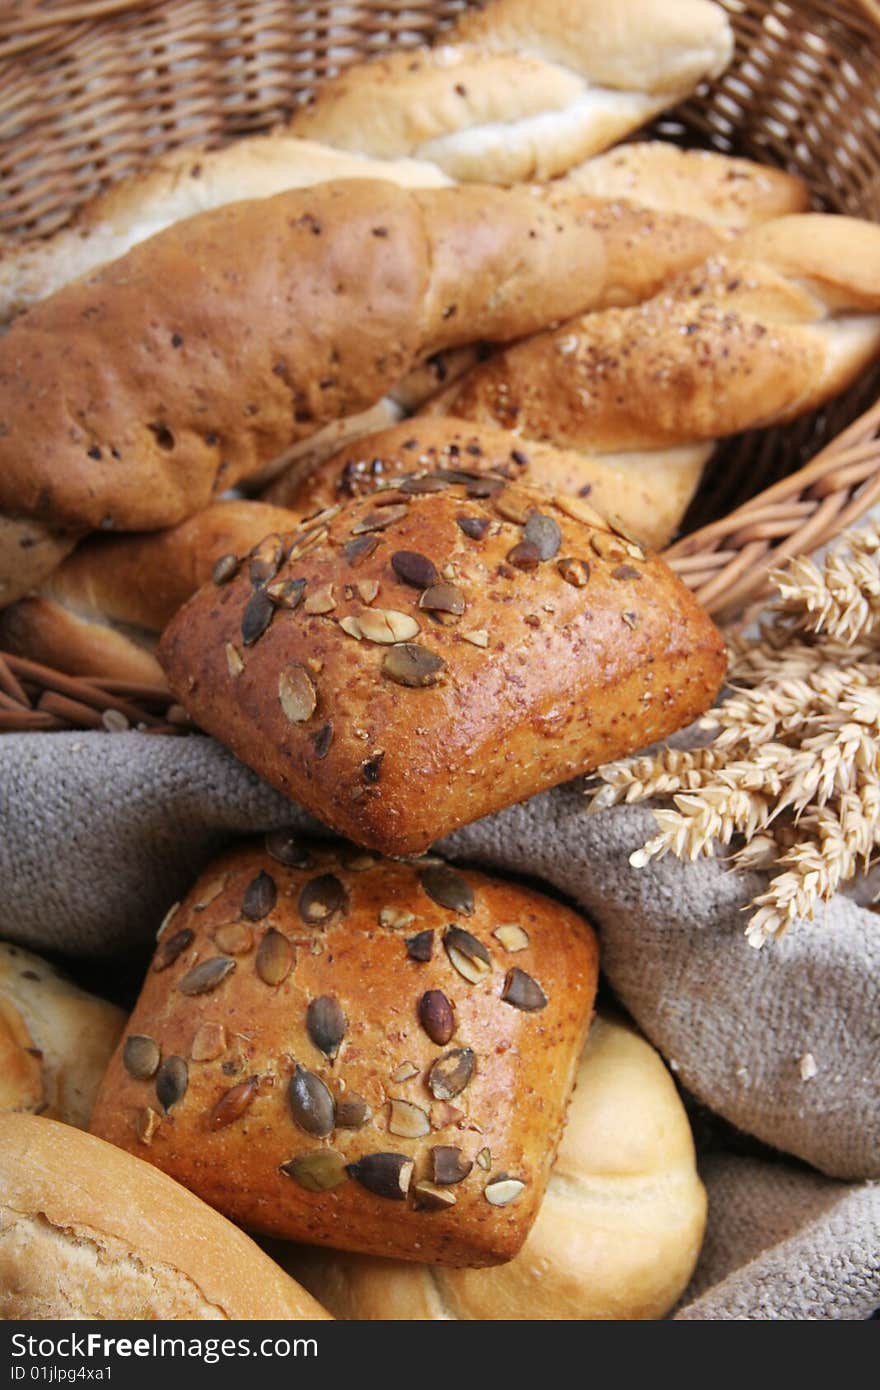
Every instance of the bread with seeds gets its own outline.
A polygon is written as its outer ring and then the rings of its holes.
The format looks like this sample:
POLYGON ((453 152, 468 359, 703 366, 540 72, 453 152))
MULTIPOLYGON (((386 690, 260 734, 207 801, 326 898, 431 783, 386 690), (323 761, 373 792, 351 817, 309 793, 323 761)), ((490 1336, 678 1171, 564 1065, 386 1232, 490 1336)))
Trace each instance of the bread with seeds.
POLYGON ((27 1115, 0 1115, 0 1319, 13 1321, 80 1320, 326 1320, 330 1315, 235 1226, 152 1166, 91 1135, 46 1118, 27 1115))
POLYGON ((722 638, 686 588, 661 561, 615 531, 582 499, 548 494, 462 469, 402 482, 399 488, 333 508, 290 537, 270 537, 230 583, 206 586, 177 614, 163 635, 158 655, 174 692, 196 721, 278 789, 357 842, 391 855, 421 852, 444 833, 664 737, 708 708, 724 675, 722 638))
POLYGON ((573 911, 532 891, 433 859, 393 864, 349 846, 308 844, 276 831, 263 844, 244 844, 210 866, 164 927, 142 993, 103 1083, 91 1122, 94 1132, 155 1164, 251 1230, 307 1242, 450 1265, 486 1265, 509 1259, 519 1249, 538 1209, 559 1138, 596 987, 597 945, 591 929, 573 911))

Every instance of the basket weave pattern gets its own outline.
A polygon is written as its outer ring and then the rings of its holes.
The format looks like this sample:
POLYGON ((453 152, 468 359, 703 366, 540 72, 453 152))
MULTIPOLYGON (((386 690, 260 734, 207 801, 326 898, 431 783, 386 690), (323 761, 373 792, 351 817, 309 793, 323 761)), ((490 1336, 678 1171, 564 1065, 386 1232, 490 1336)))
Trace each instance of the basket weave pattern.
MULTIPOLYGON (((13 0, 0 11, 0 231, 6 239, 48 234, 65 223, 83 201, 160 154, 182 146, 218 146, 239 135, 267 130, 286 120, 324 77, 365 56, 432 39, 467 5, 467 0, 381 0, 377 3, 305 4, 290 0, 13 0)), ((820 207, 880 220, 880 44, 874 0, 724 0, 737 38, 734 60, 722 79, 655 123, 652 132, 676 141, 745 155, 787 168, 807 179, 820 207)), ((788 554, 804 552, 833 537, 880 498, 880 365, 844 396, 793 426, 730 439, 717 450, 679 540, 666 556, 711 612, 731 618, 764 591, 766 570, 788 554)), ((78 722, 62 703, 75 697, 30 671, 23 691, 11 660, 0 671, 0 730, 15 722, 8 676, 33 708, 40 691, 53 697, 37 728, 78 722)), ((156 691, 144 707, 149 727, 171 728, 157 713, 156 691)), ((132 718, 138 695, 101 687, 108 701, 118 695, 132 718)), ((96 683, 88 682, 93 715, 96 683)))

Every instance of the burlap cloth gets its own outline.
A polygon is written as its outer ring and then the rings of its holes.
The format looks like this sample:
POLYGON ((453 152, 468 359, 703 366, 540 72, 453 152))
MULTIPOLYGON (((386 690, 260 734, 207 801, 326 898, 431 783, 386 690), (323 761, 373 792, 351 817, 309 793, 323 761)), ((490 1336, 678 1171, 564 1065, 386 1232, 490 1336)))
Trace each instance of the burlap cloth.
MULTIPOLYGON (((463 861, 539 878, 580 905, 601 932, 603 969, 615 993, 691 1093, 725 1121, 813 1167, 712 1155, 703 1162, 710 1193, 710 1228, 698 1270, 679 1318, 865 1318, 880 1304, 880 1187, 864 1180, 880 1177, 879 1020, 880 921, 853 899, 839 895, 816 918, 758 954, 743 941, 743 907, 761 886, 760 876, 727 873, 715 860, 686 866, 668 858, 636 872, 628 866, 628 853, 646 839, 653 824, 647 808, 616 808, 589 818, 580 783, 575 782, 457 832, 438 847, 463 861), (804 1080, 801 1063, 809 1053, 816 1073, 804 1080)), ((5 936, 29 946, 89 957, 120 953, 150 939, 166 910, 213 855, 236 834, 291 824, 315 829, 315 822, 266 786, 211 740, 78 733, 5 736, 0 741, 0 883, 5 936)))

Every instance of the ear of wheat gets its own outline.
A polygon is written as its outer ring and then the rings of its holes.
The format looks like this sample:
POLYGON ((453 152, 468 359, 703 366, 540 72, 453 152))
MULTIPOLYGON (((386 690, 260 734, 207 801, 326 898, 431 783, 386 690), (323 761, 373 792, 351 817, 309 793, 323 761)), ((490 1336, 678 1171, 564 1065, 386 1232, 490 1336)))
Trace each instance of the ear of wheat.
POLYGON ((754 899, 745 937, 757 949, 799 920, 812 918, 818 901, 829 899, 845 881, 868 868, 880 848, 880 526, 846 534, 820 565, 801 557, 771 575, 780 595, 753 638, 735 633, 730 642, 729 694, 700 724, 712 741, 688 752, 667 747, 656 754, 601 767, 589 793, 591 810, 665 797, 673 805, 653 810, 658 832, 629 858, 635 868, 670 853, 690 861, 730 846, 729 863, 736 867, 776 871, 766 890, 754 899))

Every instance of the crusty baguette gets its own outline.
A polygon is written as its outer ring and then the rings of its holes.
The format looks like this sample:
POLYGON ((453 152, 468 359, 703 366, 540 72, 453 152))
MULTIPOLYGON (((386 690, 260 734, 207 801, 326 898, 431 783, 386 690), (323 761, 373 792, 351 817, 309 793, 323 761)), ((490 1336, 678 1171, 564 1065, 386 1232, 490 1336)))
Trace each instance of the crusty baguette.
MULTIPOLYGON (((305 517, 352 497, 368 496, 401 480, 404 476, 465 467, 482 472, 494 472, 547 491, 588 498, 599 514, 616 519, 650 549, 659 549, 670 541, 692 491, 702 463, 702 455, 688 468, 688 450, 668 451, 665 460, 648 469, 628 467, 625 457, 620 468, 603 459, 538 443, 523 449, 521 440, 506 430, 472 424, 452 417, 420 417, 353 441, 318 467, 294 466, 265 492, 266 499, 305 517)), ((0 615, 0 641, 5 625, 0 615)), ((68 566, 55 573, 63 575, 68 566)))
POLYGON ((153 652, 162 629, 193 592, 208 580, 217 561, 227 555, 243 555, 271 532, 288 530, 296 524, 296 513, 258 501, 227 501, 216 503, 168 531, 113 537, 95 537, 85 542, 45 580, 41 588, 0 613, 0 647, 69 673, 161 684, 165 679, 153 652))
POLYGON ((483 10, 467 9, 434 49, 403 50, 353 66, 320 87, 311 102, 293 115, 292 132, 338 147, 390 159, 408 156, 431 160, 458 180, 504 183, 551 178, 610 145, 692 91, 699 82, 724 70, 734 49, 731 28, 722 7, 703 0, 677 0, 674 6, 655 0, 616 0, 611 8, 600 0, 493 0, 483 10))
POLYGON ((755 427, 785 423, 823 404, 848 386, 880 351, 880 226, 840 216, 803 213, 750 229, 703 265, 683 274, 654 299, 636 307, 585 315, 496 355, 423 407, 427 414, 447 413, 479 423, 504 426, 522 437, 603 454, 654 450, 700 443, 710 448, 717 438, 755 427))
POLYGON ((559 316, 575 295, 584 308, 595 299, 605 274, 602 246, 575 214, 548 207, 528 193, 487 189, 401 190, 389 184, 364 180, 333 183, 233 205, 186 220, 140 245, 93 276, 67 286, 19 318, 0 341, 0 511, 71 529, 149 530, 173 525, 325 423, 371 406, 426 353, 478 337, 513 339, 559 316))
POLYGON ((696 1169, 693 1139, 684 1107, 659 1054, 629 1027, 601 1013, 594 1022, 581 1060, 562 1140, 538 1216, 521 1252, 508 1264, 489 1270, 455 1270, 273 1243, 271 1253, 339 1318, 391 1320, 624 1320, 660 1318, 672 1308, 693 1272, 705 1228, 706 1195, 696 1169))
POLYGON ((328 1319, 328 1313, 237 1228, 157 1169, 89 1134, 45 1117, 0 1115, 0 1319, 18 1321, 67 1319, 140 1320, 328 1319))
POLYGON ((583 162, 550 186, 556 196, 584 193, 600 199, 621 199, 655 211, 674 212, 717 226, 738 231, 774 218, 809 210, 811 193, 803 179, 778 168, 708 150, 682 148, 664 140, 629 142, 583 162))
POLYGON ((87 1127, 95 1095, 125 1022, 125 1013, 114 1005, 81 990, 47 962, 16 945, 0 942, 0 1112, 26 1112, 42 1114, 82 1128, 87 1127))
POLYGON ((573 911, 528 889, 443 863, 385 863, 348 846, 295 843, 283 834, 240 846, 207 868, 166 927, 128 1028, 101 1087, 92 1119, 93 1131, 155 1164, 233 1218, 265 1234, 454 1265, 499 1263, 517 1253, 537 1212, 557 1146, 597 986, 598 949, 594 933, 573 911), (420 1184, 428 1180, 440 1187, 429 1210, 420 1207, 420 1184), (323 1170, 330 1184, 316 1191, 323 1170))
POLYGON ((392 855, 419 852, 452 829, 652 742, 688 723, 712 702, 726 666, 720 636, 687 590, 663 563, 616 536, 586 502, 455 472, 443 491, 402 490, 353 501, 265 552, 266 566, 244 571, 227 587, 205 586, 178 614, 164 633, 158 655, 175 694, 198 722, 276 787, 353 840, 392 855), (408 583, 391 562, 397 552, 416 552, 417 571, 408 583), (251 588, 277 567, 271 592, 251 588))

